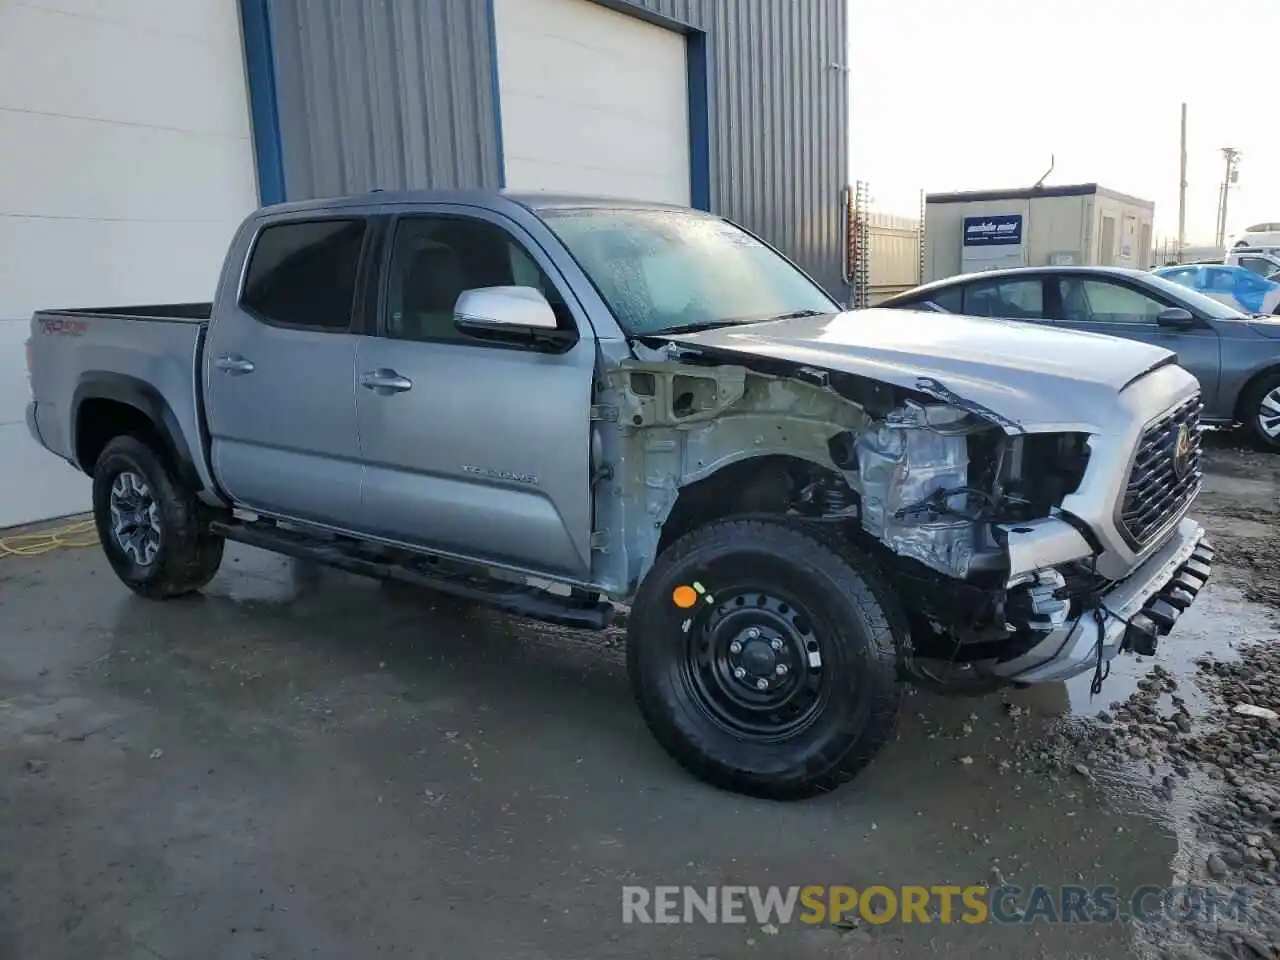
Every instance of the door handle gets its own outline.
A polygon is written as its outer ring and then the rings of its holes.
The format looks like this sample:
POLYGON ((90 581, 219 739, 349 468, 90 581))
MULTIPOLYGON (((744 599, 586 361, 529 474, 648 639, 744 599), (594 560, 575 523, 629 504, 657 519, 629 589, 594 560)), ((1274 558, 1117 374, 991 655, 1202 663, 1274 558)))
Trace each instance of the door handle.
POLYGON ((255 368, 253 362, 239 355, 230 354, 219 357, 215 362, 216 368, 233 375, 241 375, 253 372, 255 368))
POLYGON ((410 390, 413 386, 412 381, 393 370, 384 368, 363 373, 360 378, 360 385, 381 395, 389 395, 410 390))

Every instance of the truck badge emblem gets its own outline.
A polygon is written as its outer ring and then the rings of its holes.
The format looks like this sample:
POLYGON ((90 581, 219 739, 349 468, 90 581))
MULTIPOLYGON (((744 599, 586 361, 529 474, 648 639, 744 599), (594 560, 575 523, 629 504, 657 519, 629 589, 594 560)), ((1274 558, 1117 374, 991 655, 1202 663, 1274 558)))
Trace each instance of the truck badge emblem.
POLYGON ((1183 480, 1191 469, 1191 432, 1186 424, 1181 424, 1178 429, 1176 437, 1172 460, 1173 473, 1178 480, 1183 480))

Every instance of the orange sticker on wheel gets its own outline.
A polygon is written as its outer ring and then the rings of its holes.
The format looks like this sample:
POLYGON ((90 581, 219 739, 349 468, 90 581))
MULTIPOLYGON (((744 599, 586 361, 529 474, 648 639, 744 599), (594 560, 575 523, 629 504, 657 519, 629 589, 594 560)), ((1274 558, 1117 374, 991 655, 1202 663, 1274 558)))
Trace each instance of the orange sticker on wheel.
POLYGON ((696 603, 699 596, 693 587, 686 585, 681 585, 674 588, 672 595, 673 602, 678 608, 685 609, 693 607, 696 603))

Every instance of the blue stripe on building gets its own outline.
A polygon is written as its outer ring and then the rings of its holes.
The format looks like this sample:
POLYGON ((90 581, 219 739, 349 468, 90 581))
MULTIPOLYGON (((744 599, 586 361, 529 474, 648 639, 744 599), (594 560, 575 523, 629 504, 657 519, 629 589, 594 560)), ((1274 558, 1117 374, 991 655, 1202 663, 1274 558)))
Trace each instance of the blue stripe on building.
POLYGON ((256 161, 260 204, 265 205, 284 201, 287 197, 284 173, 283 152, 275 78, 274 46, 271 27, 270 0, 241 0, 240 4, 251 115, 253 143, 256 161))

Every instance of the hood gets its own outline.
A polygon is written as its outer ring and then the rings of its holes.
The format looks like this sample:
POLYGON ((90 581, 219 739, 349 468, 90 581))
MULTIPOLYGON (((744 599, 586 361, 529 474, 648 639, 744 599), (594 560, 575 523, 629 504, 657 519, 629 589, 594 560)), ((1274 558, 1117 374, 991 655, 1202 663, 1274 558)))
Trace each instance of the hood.
MULTIPOLYGON (((1218 332, 1225 337, 1236 339, 1243 337, 1247 338, 1251 334, 1270 339, 1280 338, 1280 315, 1254 314, 1237 317, 1216 318, 1212 321, 1218 332)), ((1276 306, 1280 306, 1280 297, 1278 297, 1276 306)))
POLYGON ((1280 315, 1271 315, 1267 316, 1255 316, 1246 321, 1240 321, 1246 323, 1252 331, 1265 337, 1273 339, 1280 338, 1280 315))
POLYGON ((867 309, 833 314, 748 324, 663 337, 671 342, 712 352, 793 362, 799 365, 856 375, 915 390, 986 415, 1012 433, 1081 430, 1092 432, 1114 414, 1117 394, 1151 370, 1177 360, 1174 354, 1164 348, 1103 335, 1055 329, 1030 323, 897 309, 867 309))

